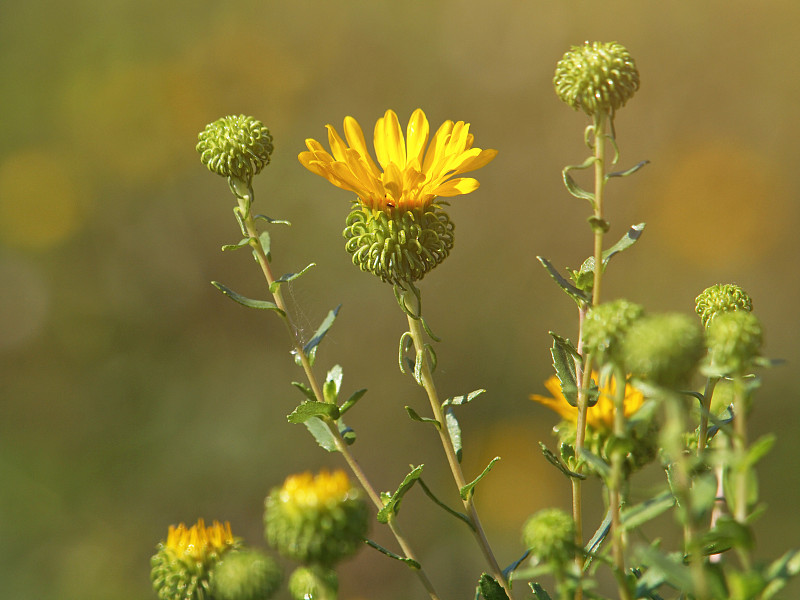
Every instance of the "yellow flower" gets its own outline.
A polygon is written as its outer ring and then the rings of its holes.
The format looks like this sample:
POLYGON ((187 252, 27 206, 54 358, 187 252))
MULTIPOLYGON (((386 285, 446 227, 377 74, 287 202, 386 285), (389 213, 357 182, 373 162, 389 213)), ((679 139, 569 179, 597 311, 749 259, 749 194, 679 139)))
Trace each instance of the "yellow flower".
POLYGON ((315 476, 308 472, 289 476, 285 481, 280 491, 280 499, 284 502, 299 507, 306 508, 310 507, 323 506, 331 502, 338 503, 346 500, 353 489, 345 472, 341 470, 336 470, 331 473, 323 470, 315 476))
POLYGON ((308 150, 299 154, 298 159, 309 170, 325 178, 338 187, 356 193, 361 203, 370 209, 387 211, 396 208, 403 211, 428 207, 437 196, 449 197, 470 193, 480 186, 475 178, 453 177, 485 166, 497 155, 497 150, 473 148, 474 137, 469 131, 469 124, 462 121, 443 123, 428 144, 430 130, 428 121, 422 109, 416 109, 407 124, 405 140, 396 114, 390 109, 377 121, 374 132, 374 146, 379 165, 370 156, 362 129, 354 118, 347 116, 344 120, 345 142, 331 125, 327 125, 330 153, 315 139, 306 139, 308 150))
MULTIPOLYGON (((613 429, 615 409, 613 400, 617 383, 612 379, 610 384, 606 383, 600 390, 597 403, 587 409, 587 427, 597 430, 609 430, 613 429)), ((546 397, 536 394, 530 395, 531 399, 557 412, 562 418, 575 424, 577 420, 578 410, 568 403, 561 390, 560 382, 556 376, 551 376, 544 384, 553 397, 546 397)), ((643 394, 635 388, 626 384, 624 403, 624 416, 629 417, 637 412, 644 402, 643 394)), ((597 382, 598 374, 593 371, 592 378, 597 382)))
POLYGON ((176 527, 172 525, 169 528, 166 546, 179 556, 191 557, 199 562, 204 560, 209 555, 230 548, 235 544, 235 540, 231 532, 230 523, 226 521, 224 525, 214 521, 212 526, 206 527, 203 519, 199 519, 197 523, 188 529, 182 522, 176 527))

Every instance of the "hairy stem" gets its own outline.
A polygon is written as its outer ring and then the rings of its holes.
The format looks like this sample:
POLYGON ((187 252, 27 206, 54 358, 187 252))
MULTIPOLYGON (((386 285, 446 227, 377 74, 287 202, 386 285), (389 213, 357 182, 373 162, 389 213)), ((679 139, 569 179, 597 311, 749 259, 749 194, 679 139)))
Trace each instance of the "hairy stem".
MULTIPOLYGON (((416 352, 422 354, 422 362, 419 374, 419 383, 425 390, 429 400, 434 418, 439 424, 437 430, 452 474, 459 491, 467 484, 453 444, 446 426, 446 421, 441 406, 441 402, 433 379, 425 346, 423 328, 418 314, 416 319, 408 314, 409 331, 411 335, 416 352)), ((473 494, 469 493, 462 501, 469 519, 473 526, 473 533, 488 565, 490 573, 504 589, 508 597, 513 600, 510 587, 496 559, 486 536, 473 499, 473 494)), ((402 299, 406 306, 413 306, 417 299, 410 291, 403 289, 402 299)))

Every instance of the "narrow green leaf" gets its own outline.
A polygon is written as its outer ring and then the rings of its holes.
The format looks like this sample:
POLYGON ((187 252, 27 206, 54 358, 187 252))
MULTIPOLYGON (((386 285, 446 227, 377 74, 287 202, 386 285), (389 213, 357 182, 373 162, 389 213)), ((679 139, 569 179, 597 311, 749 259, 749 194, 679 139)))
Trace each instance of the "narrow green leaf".
POLYGON ((255 300, 242 296, 219 282, 214 281, 210 282, 225 295, 240 304, 246 307, 251 308, 267 310, 272 310, 285 317, 285 313, 272 302, 259 300, 255 300))
POLYGON ((420 465, 413 468, 405 478, 398 488, 396 492, 389 497, 384 506, 380 510, 377 515, 377 520, 382 523, 385 524, 399 512, 399 506, 403 496, 413 485, 421 475, 424 465, 420 465))
POLYGON ((288 273, 283 275, 272 283, 269 288, 271 293, 275 293, 280 285, 294 280, 298 278, 304 274, 310 269, 316 265, 316 263, 311 263, 300 271, 296 273, 288 273))
POLYGON ((265 215, 261 214, 258 214, 253 217, 255 221, 256 220, 263 220, 271 224, 281 224, 291 226, 290 222, 286 220, 273 219, 265 215))
POLYGON ((576 376, 576 370, 573 350, 575 349, 569 341, 549 331, 554 340, 551 350, 551 354, 556 375, 559 380, 564 397, 570 405, 576 407, 578 402, 578 390, 576 376))
POLYGON ((789 580, 800 572, 800 550, 795 549, 787 552, 782 556, 771 563, 766 569, 765 576, 768 582, 769 582, 761 596, 762 600, 769 600, 785 587, 789 580))
POLYGON ((340 414, 343 415, 351 408, 364 396, 368 389, 360 389, 353 393, 340 407, 340 414))
POLYGON ((413 569, 417 570, 421 569, 420 563, 410 558, 400 556, 383 547, 371 540, 365 539, 365 543, 369 546, 377 550, 386 556, 404 563, 413 569))
POLYGON ((594 207, 595 203, 595 197, 593 193, 586 190, 579 186, 570 175, 570 171, 587 169, 595 163, 597 159, 593 156, 588 158, 580 165, 569 165, 562 169, 562 176, 564 184, 570 194, 577 198, 588 200, 594 207))
POLYGON ((303 351, 307 355, 321 342, 332 325, 341 307, 341 304, 334 309, 330 311, 319 327, 310 341, 304 346, 303 351))
POLYGON ((584 448, 582 448, 580 456, 581 460, 596 472, 599 476, 605 480, 610 476, 611 472, 610 466, 601 458, 584 448))
POLYGON ((473 493, 474 487, 486 476, 493 466, 501 457, 496 457, 492 459, 482 473, 471 482, 463 486, 459 491, 460 495, 463 500, 467 500, 473 493))
POLYGON ((584 569, 588 568, 591 562, 593 556, 607 536, 610 530, 612 522, 612 515, 611 510, 608 510, 603 520, 590 541, 586 544, 585 549, 590 558, 585 562, 584 569))
POLYGON ((329 452, 336 452, 338 451, 333 434, 331 432, 326 423, 317 417, 312 417, 304 422, 305 425, 317 442, 319 446, 329 452))
POLYGON ((222 251, 229 251, 238 249, 245 246, 249 246, 249 238, 242 238, 238 243, 234 244, 229 244, 221 246, 222 251))
POLYGON ((524 554, 518 559, 505 568, 502 572, 503 576, 510 582, 513 572, 527 559, 530 554, 530 550, 526 550, 524 554))
POLYGON ((405 409, 411 419, 418 422, 427 423, 434 425, 437 429, 441 429, 441 425, 436 419, 423 417, 418 414, 414 409, 409 406, 405 406, 405 409))
POLYGON ((398 349, 398 365, 402 374, 406 374, 405 366, 404 363, 407 363, 408 359, 405 355, 409 350, 413 342, 413 337, 410 331, 406 331, 401 336, 398 349))
POLYGON ((556 268, 546 259, 540 256, 536 257, 551 277, 559 286, 566 293, 579 305, 588 304, 591 300, 590 295, 576 286, 560 274, 556 268))
POLYGON ((475 527, 468 517, 463 513, 456 511, 445 504, 436 497, 420 477, 418 482, 427 496, 436 504, 447 512, 465 523, 474 531, 475 527))
POLYGON ((445 411, 446 426, 457 457, 458 462, 461 463, 462 459, 462 446, 461 429, 452 409, 451 407, 445 411))
POLYGON ((651 162, 648 160, 643 160, 638 163, 634 166, 626 170, 609 173, 605 175, 605 180, 615 177, 625 177, 630 175, 636 172, 651 162))
POLYGON ((312 418, 321 418, 335 420, 339 417, 339 408, 335 405, 324 402, 310 401, 305 401, 295 408, 293 412, 287 416, 288 422, 296 424, 303 423, 312 418))
MULTIPOLYGON (((271 239, 269 233, 266 231, 262 231, 259 235, 258 240, 260 245, 269 262, 271 262, 271 255, 270 251, 271 247, 271 239)), ((274 290, 271 289, 272 286, 270 286, 270 291, 274 294, 274 290)))
POLYGON ((326 403, 337 404, 338 400, 338 396, 340 389, 343 376, 343 370, 340 365, 336 365, 331 368, 327 374, 325 382, 323 385, 323 395, 326 403))
POLYGON ((567 467, 561 459, 560 459, 541 442, 539 442, 541 449, 546 460, 561 471, 565 475, 570 478, 575 478, 583 480, 586 479, 586 475, 572 471, 567 467))
POLYGON ((635 529, 658 516, 673 507, 675 503, 674 496, 669 490, 654 497, 628 508, 622 510, 620 516, 621 524, 623 531, 635 529))
POLYGON ((541 585, 535 582, 528 582, 537 600, 551 600, 551 598, 547 592, 541 587, 541 585))
POLYGON ((423 385, 422 376, 422 370, 424 362, 424 352, 418 350, 415 355, 415 359, 413 369, 413 376, 416 382, 421 386, 423 385))
POLYGON ((479 389, 469 393, 469 394, 447 398, 441 405, 443 409, 449 406, 458 406, 467 404, 480 395, 487 391, 484 389, 479 389))
MULTIPOLYGON (((604 270, 611 258, 634 245, 638 240, 645 229, 646 223, 640 223, 630 227, 628 231, 612 246, 602 253, 602 259, 604 270)), ((595 260, 593 256, 586 259, 579 270, 578 275, 573 277, 579 282, 578 287, 582 288, 593 275, 595 268, 595 260)))
POLYGON ((773 434, 768 434, 761 437, 753 443, 747 452, 745 462, 746 468, 751 468, 769 452, 773 446, 776 440, 776 436, 773 434))
POLYGON ((308 400, 313 402, 317 401, 313 391, 309 387, 304 384, 300 382, 291 382, 291 384, 300 390, 308 400))
POLYGON ((356 433, 351 427, 347 426, 341 418, 337 419, 337 423, 340 435, 347 445, 352 445, 356 440, 356 433))
POLYGON ((502 586, 492 577, 486 573, 483 573, 480 578, 477 588, 484 600, 508 600, 508 596, 502 586))
MULTIPOLYGON (((656 590, 662 583, 666 583, 674 588, 688 594, 694 594, 694 582, 689 567, 684 563, 682 554, 676 553, 665 554, 661 549, 653 547, 647 547, 639 549, 640 562, 649 567, 638 583, 646 590, 656 590)), ((637 588, 637 597, 640 592, 637 588)))

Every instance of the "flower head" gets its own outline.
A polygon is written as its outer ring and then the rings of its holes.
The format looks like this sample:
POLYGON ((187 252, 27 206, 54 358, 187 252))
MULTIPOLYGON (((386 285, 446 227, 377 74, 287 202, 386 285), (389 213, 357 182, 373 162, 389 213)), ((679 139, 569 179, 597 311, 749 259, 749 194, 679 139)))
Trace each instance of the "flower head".
POLYGON ((339 470, 330 473, 324 470, 315 476, 308 472, 288 477, 282 487, 273 489, 266 499, 264 518, 266 539, 276 550, 284 556, 304 563, 329 567, 354 553, 361 547, 368 528, 368 513, 366 505, 358 490, 353 487, 343 471, 339 470))
POLYGON ((576 110, 581 109, 592 117, 604 112, 612 115, 629 100, 639 88, 639 74, 633 59, 625 47, 616 42, 587 42, 582 46, 573 46, 562 58, 557 65, 554 80, 556 92, 560 99, 576 110))
POLYGON ((739 310, 752 312, 752 301, 749 295, 740 287, 734 284, 716 284, 705 289, 696 299, 696 311, 705 327, 709 327, 715 316, 728 312, 739 310))
POLYGON ((211 170, 222 176, 237 179, 249 183, 269 162, 273 150, 272 137, 267 127, 261 122, 249 116, 240 115, 223 117, 209 124, 198 136, 199 141, 196 147, 201 156, 201 162, 211 170))
MULTIPOLYGON (((587 427, 596 430, 609 431, 613 430, 615 409, 613 400, 616 388, 616 381, 612 379, 610 383, 606 383, 600 388, 596 405, 587 408, 587 427)), ((565 420, 577 424, 578 409, 569 404, 562 392, 560 382, 556 376, 551 376, 544 384, 553 397, 547 397, 535 394, 531 395, 531 399, 555 411, 565 420)), ((630 417, 637 412, 644 402, 643 393, 626 383, 624 402, 624 412, 626 417, 630 417)), ((592 372, 592 378, 596 381, 598 377, 597 372, 592 372)))
POLYGON ((496 156, 496 150, 473 148, 474 137, 469 131, 469 123, 445 121, 429 141, 430 126, 424 112, 418 108, 410 117, 404 136, 396 114, 389 109, 377 122, 374 131, 374 145, 377 164, 370 155, 362 129, 356 120, 349 116, 344 119, 345 142, 331 125, 327 125, 330 154, 317 140, 306 139, 307 151, 300 153, 298 159, 307 169, 325 178, 338 187, 356 193, 360 202, 367 208, 384 211, 426 208, 431 205, 436 197, 450 197, 470 193, 479 187, 477 179, 456 176, 483 167, 496 156))

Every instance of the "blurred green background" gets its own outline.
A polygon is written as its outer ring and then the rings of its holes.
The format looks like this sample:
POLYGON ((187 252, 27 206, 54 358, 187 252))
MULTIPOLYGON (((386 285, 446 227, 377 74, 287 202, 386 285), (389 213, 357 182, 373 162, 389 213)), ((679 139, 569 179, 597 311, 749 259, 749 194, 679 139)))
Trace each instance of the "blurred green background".
MULTIPOLYGON (((616 118, 623 167, 650 158, 650 167, 609 187, 608 213, 613 241, 632 223, 649 222, 641 243, 612 263, 604 288, 607 298, 625 296, 654 310, 692 311, 694 296, 713 282, 736 282, 750 292, 767 332, 766 356, 788 358, 787 366, 768 372, 753 415, 752 436, 775 430, 780 438, 761 469, 762 497, 770 509, 758 525, 758 555, 767 560, 800 543, 797 386, 798 197, 792 173, 798 162, 800 57, 796 36, 800 5, 789 1, 634 2, 441 0, 394 2, 77 0, 68 2, 4 2, 0 8, 0 353, 0 596, 79 600, 151 598, 148 559, 171 523, 230 519, 235 533, 259 546, 263 497, 289 473, 341 464, 318 448, 303 427, 287 425, 285 416, 301 398, 287 383, 302 376, 288 355, 285 334, 276 318, 234 305, 208 284, 215 278, 250 296, 264 296, 258 270, 246 254, 218 250, 239 238, 226 183, 201 166, 193 145, 204 124, 226 114, 251 114, 268 124, 277 144, 272 164, 255 181, 258 210, 293 222, 293 228, 273 228, 274 265, 279 273, 319 264, 289 289, 307 335, 334 305, 344 306, 318 357, 318 369, 343 364, 345 392, 370 388, 348 421, 360 435, 354 451, 379 489, 394 489, 412 464, 426 463, 426 480, 453 500, 436 436, 406 417, 403 405, 425 411, 424 394, 396 367, 396 344, 406 325, 388 286, 352 267, 340 236, 351 195, 306 172, 295 158, 307 136, 325 140, 324 125, 354 115, 367 132, 388 107, 405 123, 413 109, 422 106, 435 128, 445 119, 470 121, 479 147, 499 149, 498 159, 477 174, 482 189, 452 202, 457 234, 453 256, 422 282, 427 318, 440 337, 438 382, 443 396, 487 388, 480 402, 461 413, 468 477, 496 455, 504 457, 478 491, 477 501, 503 564, 520 556, 519 526, 528 514, 547 505, 568 506, 568 485, 540 456, 538 440, 550 442, 555 416, 527 399, 550 373, 548 330, 575 337, 575 310, 534 259, 539 254, 574 268, 592 251, 587 206, 569 196, 560 183, 560 168, 586 158, 582 137, 587 119, 558 102, 551 83, 555 63, 570 46, 587 40, 620 41, 630 49, 641 71, 642 89, 616 118)), ((406 499, 400 519, 445 597, 470 597, 482 563, 465 529, 445 519, 416 491, 406 499)), ((424 596, 410 572, 367 549, 343 568, 342 597, 399 599, 424 596)), ((378 527, 372 537, 393 544, 378 527)))

